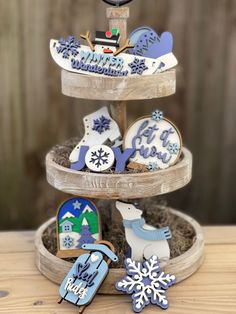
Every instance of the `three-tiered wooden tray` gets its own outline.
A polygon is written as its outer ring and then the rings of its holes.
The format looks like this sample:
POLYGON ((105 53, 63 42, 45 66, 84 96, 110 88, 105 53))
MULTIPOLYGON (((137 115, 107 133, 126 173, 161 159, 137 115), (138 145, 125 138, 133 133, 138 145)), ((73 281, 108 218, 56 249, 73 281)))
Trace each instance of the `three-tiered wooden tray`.
MULTIPOLYGON (((53 149, 46 155, 46 169, 48 182, 57 189, 67 193, 84 197, 103 199, 129 199, 149 197, 171 192, 183 187, 191 180, 192 168, 192 155, 188 149, 183 148, 180 160, 173 166, 164 170, 140 173, 107 174, 78 171, 71 170, 56 163, 53 149)), ((171 70, 153 75, 116 78, 82 75, 62 70, 61 76, 63 94, 73 97, 86 99, 107 100, 111 101, 110 107, 112 116, 118 123, 122 132, 126 130, 126 107, 128 100, 157 98, 164 97, 175 93, 176 85, 176 70, 171 70)), ((203 260, 204 239, 201 227, 194 219, 178 211, 171 209, 172 214, 181 218, 191 225, 195 232, 195 238, 192 247, 183 254, 170 260, 168 264, 163 266, 166 272, 176 275, 178 282, 188 277, 198 269, 203 260)), ((40 271, 49 279, 59 284, 71 268, 72 264, 53 255, 45 248, 42 238, 43 234, 48 227, 56 221, 53 217, 38 229, 35 240, 36 250, 36 263, 40 271)), ((129 15, 129 7, 118 7, 116 8, 107 8, 107 16, 110 28, 115 27, 119 29, 122 39, 126 38, 127 19, 129 15)), ((124 268, 116 269, 112 268, 98 292, 109 294, 118 293, 113 284, 124 275, 124 268)))

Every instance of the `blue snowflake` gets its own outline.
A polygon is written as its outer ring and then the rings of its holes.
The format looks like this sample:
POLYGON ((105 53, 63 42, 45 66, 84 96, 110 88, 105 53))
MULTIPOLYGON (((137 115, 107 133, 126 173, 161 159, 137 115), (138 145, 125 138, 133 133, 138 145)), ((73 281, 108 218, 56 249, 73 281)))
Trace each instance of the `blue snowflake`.
POLYGON ((91 157, 92 155, 90 162, 91 163, 95 164, 97 167, 98 169, 101 165, 108 164, 108 157, 110 154, 106 152, 101 148, 99 150, 92 152, 91 153, 91 157))
POLYGON ((65 248, 70 249, 74 244, 74 239, 68 235, 63 239, 63 245, 65 248))
POLYGON ((102 116, 97 119, 93 120, 94 124, 92 130, 96 131, 100 134, 104 132, 105 131, 110 129, 110 124, 111 120, 106 118, 106 117, 102 115, 102 116))
POLYGON ((141 312, 144 307, 151 303, 152 304, 159 306, 164 309, 167 309, 169 305, 166 295, 166 289, 170 286, 174 284, 176 280, 175 276, 161 272, 157 256, 153 256, 146 261, 142 263, 133 261, 129 258, 125 260, 125 264, 127 275, 122 280, 117 282, 116 285, 117 290, 125 292, 128 294, 132 294, 132 305, 134 312, 138 313, 141 312))
POLYGON ((170 154, 177 154, 179 151, 179 147, 177 143, 169 143, 168 148, 167 146, 167 150, 168 150, 170 154))
POLYGON ((162 120, 163 118, 163 112, 158 110, 156 110, 152 112, 152 119, 158 121, 162 120))
POLYGON ((66 39, 62 38, 58 41, 60 45, 57 48, 57 52, 63 54, 63 58, 69 58, 70 55, 76 56, 78 53, 77 48, 81 47, 80 46, 80 41, 75 39, 75 37, 70 35, 66 39))
POLYGON ((137 58, 134 58, 133 62, 132 62, 128 64, 131 69, 131 74, 137 74, 142 75, 145 70, 149 68, 145 65, 145 59, 141 59, 141 60, 137 58))
POLYGON ((157 162, 149 162, 149 163, 147 167, 148 170, 151 171, 157 171, 159 168, 157 164, 157 162))

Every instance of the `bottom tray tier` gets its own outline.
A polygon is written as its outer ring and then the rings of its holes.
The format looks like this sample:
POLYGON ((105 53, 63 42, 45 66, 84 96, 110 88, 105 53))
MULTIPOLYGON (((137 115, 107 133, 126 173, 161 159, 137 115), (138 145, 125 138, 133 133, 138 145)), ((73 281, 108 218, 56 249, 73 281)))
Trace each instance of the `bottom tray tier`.
MULTIPOLYGON (((168 264, 162 267, 164 271, 175 275, 177 279, 177 283, 192 275, 202 264, 204 256, 204 241, 202 228, 193 218, 174 209, 169 209, 169 211, 172 215, 186 223, 194 230, 193 237, 193 244, 189 249, 182 254, 170 260, 168 264)), ((46 248, 43 242, 43 236, 46 230, 53 224, 55 224, 55 218, 52 218, 42 225, 38 230, 35 237, 36 261, 36 265, 41 273, 50 280, 58 284, 60 284, 72 266, 72 263, 59 258, 49 252, 46 248)), ((113 285, 124 276, 125 272, 124 268, 111 268, 108 275, 100 288, 98 293, 103 294, 120 294, 113 285)))

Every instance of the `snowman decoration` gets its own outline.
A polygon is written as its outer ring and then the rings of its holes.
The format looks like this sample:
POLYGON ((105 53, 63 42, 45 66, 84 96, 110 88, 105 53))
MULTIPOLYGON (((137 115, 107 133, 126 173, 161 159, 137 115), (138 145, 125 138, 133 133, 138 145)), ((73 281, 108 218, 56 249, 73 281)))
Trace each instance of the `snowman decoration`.
POLYGON ((96 53, 110 54, 114 54, 119 46, 120 37, 119 30, 115 28, 114 28, 110 31, 105 31, 107 32, 101 31, 96 31, 95 36, 95 38, 93 42, 94 48, 96 53))
POLYGON ((121 48, 120 45, 120 39, 121 37, 118 29, 113 27, 111 31, 96 31, 95 35, 95 39, 91 42, 90 35, 90 31, 87 31, 86 34, 81 34, 80 36, 81 38, 86 40, 91 50, 94 52, 102 54, 112 54, 116 56, 125 50, 133 47, 135 46, 131 45, 129 39, 126 39, 124 44, 121 48))

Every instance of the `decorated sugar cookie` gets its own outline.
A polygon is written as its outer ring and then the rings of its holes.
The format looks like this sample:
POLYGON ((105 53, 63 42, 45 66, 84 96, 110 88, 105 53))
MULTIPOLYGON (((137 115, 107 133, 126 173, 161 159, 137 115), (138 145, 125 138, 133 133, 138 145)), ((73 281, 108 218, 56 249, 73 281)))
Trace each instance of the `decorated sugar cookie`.
POLYGON ((135 153, 131 156, 130 161, 139 164, 144 164, 149 171, 154 171, 167 168, 177 162, 181 154, 182 142, 180 133, 175 125, 167 119, 163 117, 163 112, 156 110, 149 116, 143 117, 132 124, 127 131, 124 138, 124 148, 129 148, 131 147, 135 149, 135 153))
POLYGON ((154 255, 146 261, 142 263, 134 261, 129 258, 125 260, 125 264, 127 275, 121 280, 116 283, 116 289, 132 295, 132 308, 135 313, 140 313, 147 305, 151 304, 156 305, 164 309, 168 309, 169 303, 166 294, 167 288, 174 284, 176 280, 175 276, 161 272, 158 257, 154 255))
POLYGON ((79 307, 79 314, 83 311, 85 306, 91 302, 95 296, 97 291, 102 283, 106 277, 108 273, 108 268, 111 261, 116 262, 118 261, 118 257, 114 253, 114 247, 110 242, 101 240, 99 244, 83 244, 82 249, 90 251, 90 253, 86 253, 78 257, 78 258, 60 286, 59 291, 61 298, 60 303, 65 300, 79 307), (104 256, 108 258, 107 262, 104 260, 104 256))
POLYGON ((136 261, 142 261, 149 258, 154 254, 158 255, 161 262, 167 262, 170 256, 170 252, 169 245, 167 240, 171 238, 171 233, 169 227, 158 229, 146 224, 145 220, 141 217, 142 215, 142 211, 134 206, 132 203, 128 203, 117 201, 116 203, 116 207, 122 215, 123 221, 123 225, 125 229, 125 234, 126 240, 129 245, 131 249, 131 258, 136 261))
POLYGON ((58 249, 57 256, 62 257, 76 257, 80 255, 82 251, 81 250, 84 243, 94 243, 101 239, 100 231, 99 218, 99 214, 97 209, 91 201, 87 199, 78 197, 74 197, 69 199, 62 203, 58 209, 57 218, 57 245, 58 249))
MULTIPOLYGON (((162 42, 158 45, 153 45, 152 50, 158 49, 157 52, 149 54, 139 53, 140 49, 139 45, 142 41, 141 37, 136 38, 137 36, 132 33, 130 38, 135 44, 131 44, 129 39, 126 39, 124 45, 120 47, 120 33, 118 29, 112 28, 111 30, 103 31, 96 31, 94 40, 91 39, 90 32, 88 31, 80 36, 81 40, 86 40, 87 45, 83 45, 80 40, 74 36, 70 36, 56 40, 51 38, 50 45, 50 52, 55 62, 62 68, 68 71, 77 73, 90 75, 115 77, 148 75, 164 71, 177 65, 177 61, 171 51, 160 56, 158 52, 164 43, 172 38, 169 35, 168 39, 160 37, 155 33, 155 38, 162 42), (128 53, 126 53, 126 49, 130 49, 128 53)), ((152 40, 153 34, 149 31, 148 35, 149 41, 152 40)), ((142 35, 145 37, 146 33, 142 35)))

